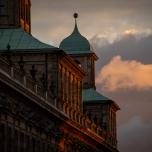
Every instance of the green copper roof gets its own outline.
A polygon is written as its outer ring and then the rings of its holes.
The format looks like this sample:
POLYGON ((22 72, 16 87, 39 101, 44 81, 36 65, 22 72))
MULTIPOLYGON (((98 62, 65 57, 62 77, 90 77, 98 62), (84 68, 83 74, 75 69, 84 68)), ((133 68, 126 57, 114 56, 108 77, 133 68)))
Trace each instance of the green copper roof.
POLYGON ((108 101, 108 102, 111 101, 110 99, 104 96, 98 92, 93 88, 88 88, 90 89, 83 89, 82 95, 83 97, 83 101, 86 102, 99 102, 104 103, 108 101))
POLYGON ((66 38, 61 42, 59 47, 64 50, 65 50, 66 53, 71 54, 75 54, 88 53, 92 53, 89 41, 83 36, 80 33, 77 26, 76 19, 75 20, 75 27, 71 35, 66 38))
POLYGON ((0 31, 0 50, 6 50, 7 48, 8 43, 10 45, 10 49, 27 49, 25 50, 32 49, 37 49, 56 48, 52 46, 41 42, 35 38, 31 35, 27 33, 21 28, 9 28, 5 29, 1 28, 0 31))

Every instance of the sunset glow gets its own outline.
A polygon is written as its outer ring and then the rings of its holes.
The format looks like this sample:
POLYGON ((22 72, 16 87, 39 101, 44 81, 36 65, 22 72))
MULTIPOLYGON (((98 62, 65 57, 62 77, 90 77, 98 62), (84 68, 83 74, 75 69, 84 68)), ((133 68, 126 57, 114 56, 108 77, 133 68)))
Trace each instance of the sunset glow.
POLYGON ((133 35, 138 33, 138 31, 134 29, 129 29, 125 31, 124 34, 127 35, 133 35))
POLYGON ((152 64, 146 65, 143 64, 134 60, 130 61, 126 61, 122 60, 120 56, 117 56, 113 58, 110 63, 102 68, 96 80, 97 83, 102 84, 102 89, 106 91, 114 91, 118 89, 126 89, 130 88, 135 89, 147 89, 152 88, 152 64))

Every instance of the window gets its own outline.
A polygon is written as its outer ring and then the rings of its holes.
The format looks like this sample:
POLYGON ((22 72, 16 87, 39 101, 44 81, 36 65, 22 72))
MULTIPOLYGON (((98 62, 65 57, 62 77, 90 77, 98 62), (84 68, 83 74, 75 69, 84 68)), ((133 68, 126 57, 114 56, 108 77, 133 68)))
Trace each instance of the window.
POLYGON ((3 16, 7 15, 7 11, 6 2, 5 0, 0 0, 0 16, 3 16))

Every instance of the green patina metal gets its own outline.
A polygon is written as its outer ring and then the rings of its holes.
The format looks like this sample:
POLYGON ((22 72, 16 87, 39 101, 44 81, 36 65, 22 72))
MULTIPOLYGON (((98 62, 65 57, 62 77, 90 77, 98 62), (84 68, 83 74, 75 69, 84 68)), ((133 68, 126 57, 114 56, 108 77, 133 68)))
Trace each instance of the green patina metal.
POLYGON ((35 38, 31 35, 27 33, 21 28, 1 28, 0 31, 0 50, 6 50, 9 43, 10 47, 10 49, 15 50, 13 49, 17 50, 21 50, 23 49, 29 51, 27 50, 34 49, 51 49, 56 48, 52 46, 41 42, 35 38))
POLYGON ((99 102, 103 103, 106 103, 111 101, 112 100, 104 96, 98 92, 93 88, 88 88, 90 89, 83 89, 82 95, 83 97, 83 101, 86 102, 92 102, 97 103, 95 102, 101 103, 99 102))
POLYGON ((91 51, 91 47, 89 42, 85 37, 81 35, 78 29, 76 21, 75 22, 75 27, 71 35, 64 39, 60 44, 60 48, 64 50, 65 50, 66 53, 70 54, 74 54, 89 53, 94 53, 91 51))

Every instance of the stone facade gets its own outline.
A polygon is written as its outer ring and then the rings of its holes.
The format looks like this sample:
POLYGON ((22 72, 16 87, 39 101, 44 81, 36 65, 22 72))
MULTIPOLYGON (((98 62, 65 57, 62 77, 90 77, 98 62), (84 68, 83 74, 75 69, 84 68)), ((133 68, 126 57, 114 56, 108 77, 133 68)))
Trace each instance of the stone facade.
POLYGON ((15 27, 22 27, 26 32, 30 33, 31 31, 31 11, 30 13, 31 4, 30 0, 0 0, 0 25, 2 28, 15 27))
MULTIPOLYGON (((0 72, 0 151, 3 152, 82 152, 118 152, 116 136, 116 112, 119 108, 112 100, 104 102, 96 102, 97 96, 93 95, 89 97, 89 102, 87 102, 82 93, 91 87, 96 94, 95 87, 95 61, 97 60, 97 56, 93 52, 68 55, 66 51, 43 43, 35 39, 30 33, 31 29, 30 12, 31 0, 1 0, 0 3, 0 72), (11 31, 8 35, 7 33, 11 31)), ((86 44, 87 48, 90 44, 83 38, 80 39, 86 44)), ((80 36, 76 25, 74 34, 80 36)))
POLYGON ((9 63, 6 57, 1 57, 0 68, 0 106, 0 124, 1 128, 0 137, 2 150, 5 152, 10 151, 26 151, 28 150, 32 152, 44 151, 49 152, 49 151, 76 152, 87 151, 91 149, 92 152, 105 151, 117 151, 116 147, 112 144, 108 142, 107 138, 107 134, 98 126, 94 123, 85 115, 81 112, 81 108, 72 106, 67 100, 67 107, 64 106, 64 102, 61 100, 56 100, 56 104, 53 97, 52 99, 49 94, 50 90, 46 90, 37 83, 29 76, 25 74, 19 69, 14 65, 9 63), (63 103, 59 107, 59 102, 63 103))
POLYGON ((87 73, 86 74, 83 80, 83 86, 84 90, 86 88, 95 88, 95 61, 99 58, 94 54, 79 54, 75 55, 71 54, 70 55, 78 64, 79 62, 79 67, 80 65, 82 69, 85 69, 83 70, 87 73))

